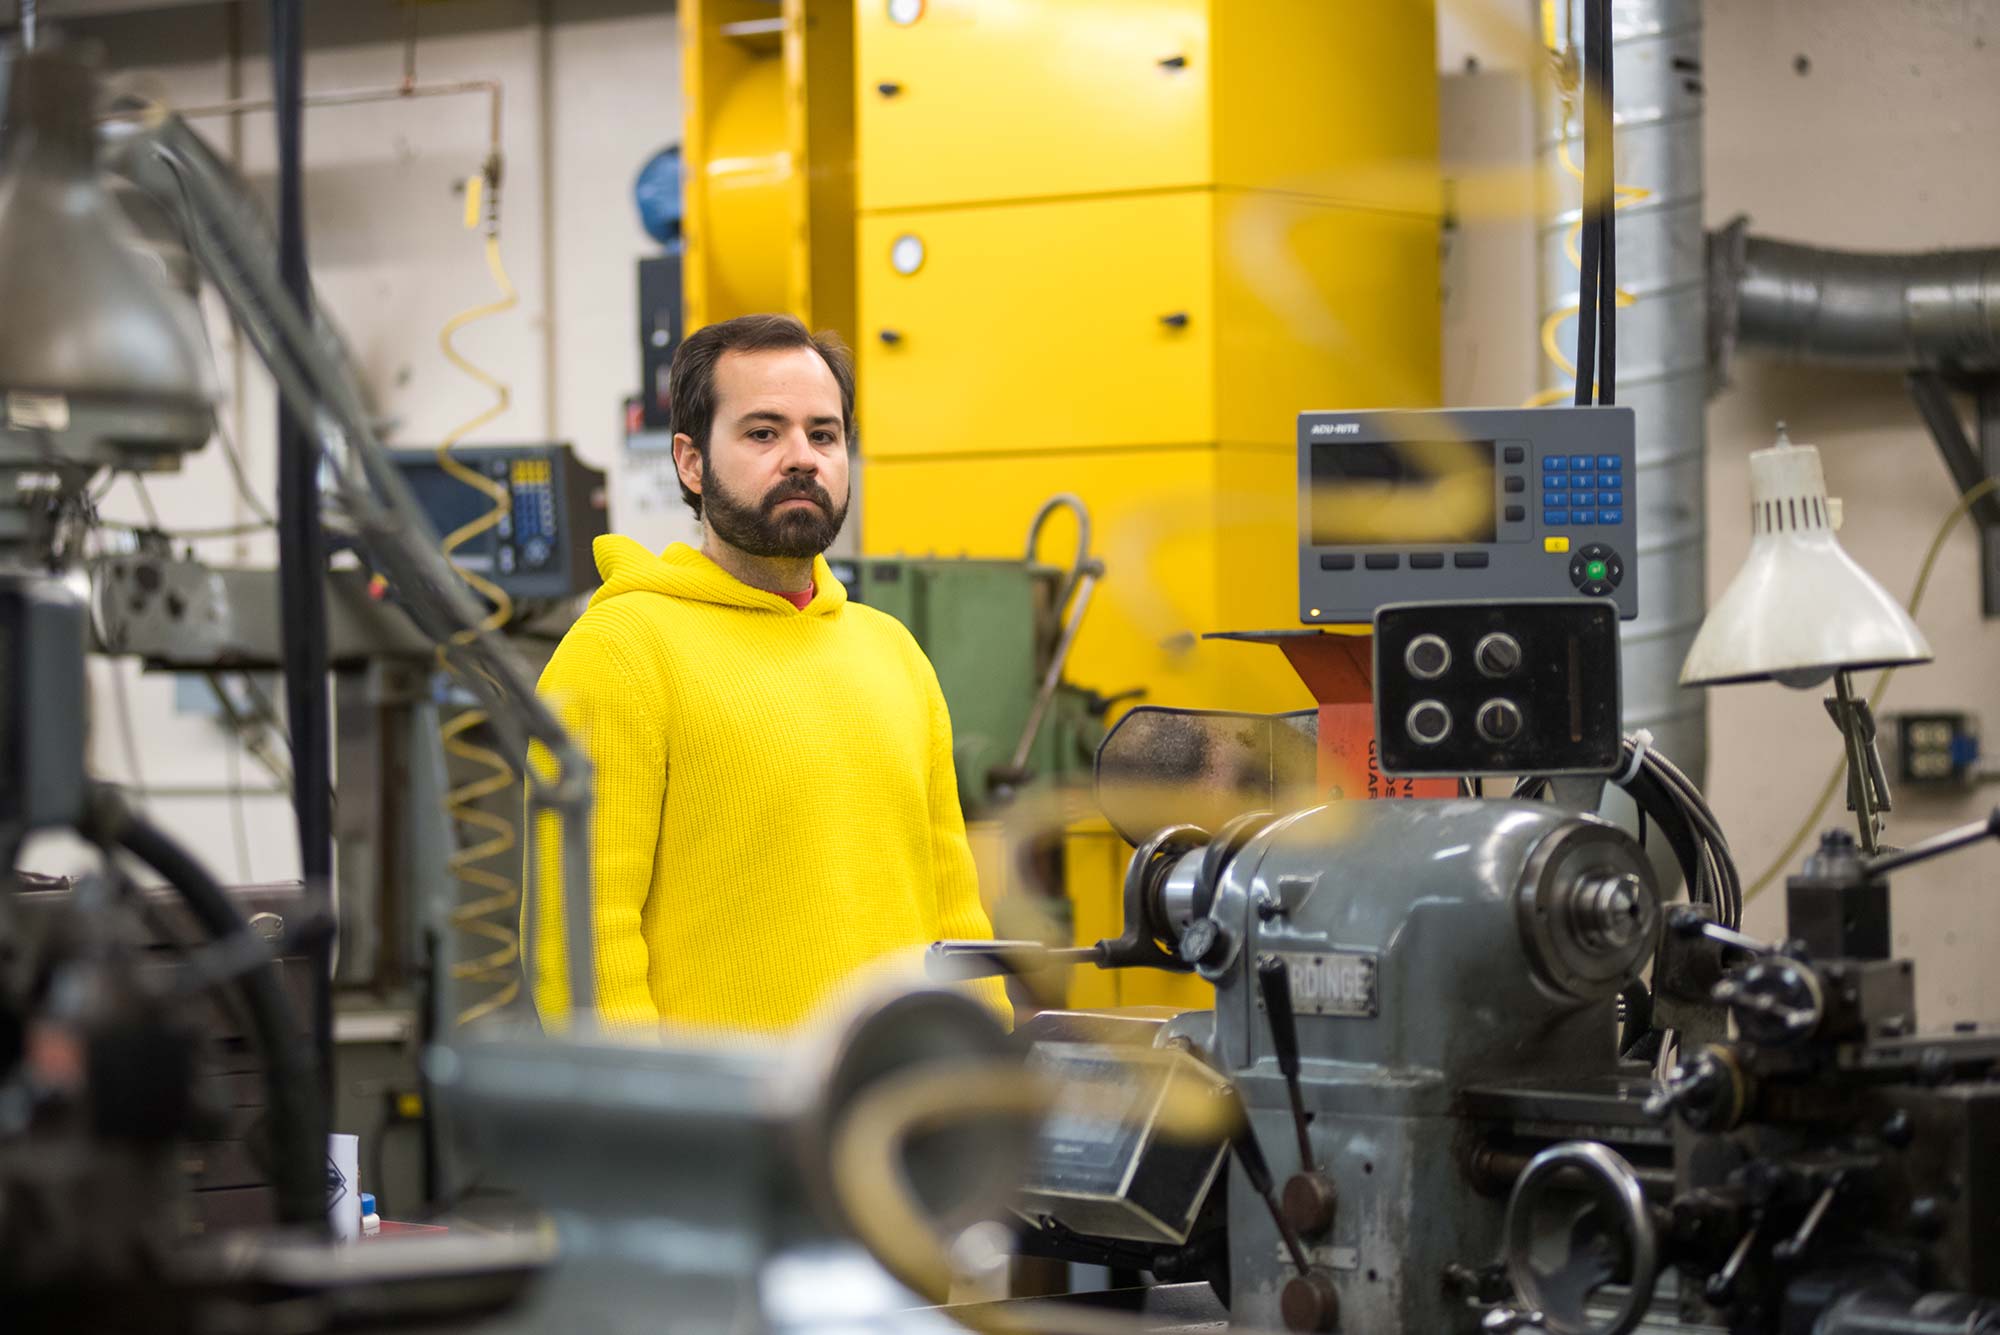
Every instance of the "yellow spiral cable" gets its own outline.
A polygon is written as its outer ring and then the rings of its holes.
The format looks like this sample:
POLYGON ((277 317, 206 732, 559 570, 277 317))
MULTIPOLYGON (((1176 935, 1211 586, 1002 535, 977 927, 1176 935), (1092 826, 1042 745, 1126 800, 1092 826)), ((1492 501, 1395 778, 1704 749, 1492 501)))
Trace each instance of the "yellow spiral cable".
MULTIPOLYGON (((1562 110, 1557 154, 1564 169, 1580 186, 1586 184, 1585 173, 1571 157, 1568 138, 1575 107, 1576 90, 1569 79, 1560 73, 1564 49, 1557 41, 1553 0, 1542 0, 1541 23, 1543 44, 1558 67, 1557 82, 1562 110)), ((1557 343, 1557 332, 1562 322, 1580 313, 1580 306, 1574 303, 1553 311, 1543 322, 1539 335, 1545 355, 1574 380, 1578 369, 1557 343)), ((1613 213, 1651 197, 1653 192, 1643 187, 1613 183, 1613 213)), ((1574 267, 1581 271, 1580 242, 1582 215, 1566 229, 1563 251, 1574 267)), ((1573 396, 1573 387, 1551 387, 1535 393, 1525 402, 1524 407, 1545 407, 1573 396)), ((1637 298, 1622 287, 1615 288, 1614 307, 1631 307, 1637 298)))
MULTIPOLYGON (((481 809, 479 802, 513 788, 519 776, 510 761, 498 752, 468 740, 466 735, 487 722, 485 711, 470 707, 451 718, 439 729, 445 753, 483 768, 483 776, 449 790, 445 800, 456 846, 460 826, 481 830, 486 837, 454 849, 447 863, 454 881, 473 896, 458 898, 448 919, 453 930, 491 948, 450 965, 450 978, 483 989, 483 995, 457 1012, 456 1025, 463 1027, 509 1006, 520 994, 519 937, 515 919, 521 893, 516 877, 486 864, 518 847, 518 831, 512 818, 481 809)), ((457 676, 449 651, 505 624, 512 618, 512 600, 503 588, 460 563, 452 554, 466 542, 495 528, 511 511, 511 494, 505 486, 455 459, 451 451, 462 439, 503 415, 511 405, 511 387, 465 358, 454 346, 454 336, 473 323, 513 310, 520 300, 501 260, 496 221, 489 213, 485 249, 487 268, 501 294, 497 300, 463 311, 447 321, 439 333, 439 347, 452 365, 494 393, 492 406, 448 432, 437 448, 437 460, 443 472, 491 499, 491 508, 442 539, 441 549, 461 578, 492 604, 492 612, 475 628, 460 632, 438 650, 439 665, 457 676)), ((481 176, 467 182, 467 225, 478 223, 481 176)))

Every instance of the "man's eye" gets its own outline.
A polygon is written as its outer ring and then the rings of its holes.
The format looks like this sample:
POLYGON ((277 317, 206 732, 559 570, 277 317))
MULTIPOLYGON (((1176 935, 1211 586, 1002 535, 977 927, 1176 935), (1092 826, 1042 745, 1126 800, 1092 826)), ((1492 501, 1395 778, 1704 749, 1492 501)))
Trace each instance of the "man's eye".
POLYGON ((834 434, 829 431, 821 431, 814 433, 813 437, 814 443, 830 445, 837 443, 834 434))
POLYGON ((776 432, 769 428, 757 428, 750 433, 752 439, 766 443, 776 439, 776 432))

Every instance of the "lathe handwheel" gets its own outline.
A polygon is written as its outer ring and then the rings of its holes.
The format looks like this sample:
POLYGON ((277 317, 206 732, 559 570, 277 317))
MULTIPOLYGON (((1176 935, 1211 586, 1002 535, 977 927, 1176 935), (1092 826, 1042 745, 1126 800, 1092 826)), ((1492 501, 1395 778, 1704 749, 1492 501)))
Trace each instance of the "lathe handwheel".
POLYGON ((1637 1178, 1624 1158, 1599 1143, 1577 1141, 1554 1146, 1535 1156, 1515 1184, 1507 1210, 1505 1256, 1508 1275, 1524 1307, 1542 1314, 1542 1328, 1554 1335, 1626 1335, 1636 1326, 1651 1301, 1659 1263, 1658 1233, 1637 1178), (1592 1295, 1612 1282, 1630 1286, 1608 1317, 1594 1321, 1587 1305, 1592 1295))

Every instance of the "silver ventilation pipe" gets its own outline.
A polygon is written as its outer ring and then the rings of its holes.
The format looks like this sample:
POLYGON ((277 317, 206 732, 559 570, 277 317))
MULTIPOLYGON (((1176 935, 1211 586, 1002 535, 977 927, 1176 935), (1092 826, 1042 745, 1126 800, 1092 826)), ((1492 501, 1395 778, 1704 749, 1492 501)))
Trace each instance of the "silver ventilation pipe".
MULTIPOLYGON (((1705 773, 1707 712, 1704 694, 1678 686, 1679 669, 1705 614, 1706 277, 1704 261, 1700 0, 1613 0, 1615 182, 1650 192, 1616 213, 1618 287, 1637 300, 1618 311, 1617 398, 1635 410, 1637 437, 1636 517, 1642 615, 1623 630, 1625 725, 1651 729, 1660 748, 1700 784, 1705 773)), ((1564 253, 1564 237, 1581 216, 1581 187, 1560 162, 1561 145, 1581 165, 1583 130, 1580 105, 1564 131, 1562 105, 1552 79, 1538 80, 1538 166, 1542 204, 1538 232, 1540 306, 1543 318, 1576 305, 1578 271, 1564 253)), ((1566 31, 1580 49, 1583 27, 1581 0, 1558 6, 1558 41, 1566 31)), ((1573 357, 1576 326, 1573 316, 1558 327, 1557 344, 1573 357)), ((1544 357, 1544 384, 1553 388, 1574 383, 1544 357)), ((1539 4, 1530 7, 1536 32, 1540 31, 1539 4)))
POLYGON ((1737 348, 1766 350, 1782 357, 1890 371, 1941 370, 1975 374, 2000 370, 2000 248, 1907 253, 1866 253, 1811 247, 1748 234, 1746 218, 1740 216, 1710 236, 1708 257, 1711 301, 1710 347, 1720 383, 1737 348))

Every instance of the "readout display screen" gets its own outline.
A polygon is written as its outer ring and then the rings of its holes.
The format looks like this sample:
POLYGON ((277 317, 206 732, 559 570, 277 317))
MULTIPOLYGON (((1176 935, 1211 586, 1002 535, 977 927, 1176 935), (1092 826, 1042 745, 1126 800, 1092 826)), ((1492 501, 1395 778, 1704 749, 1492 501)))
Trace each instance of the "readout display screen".
POLYGON ((1388 442, 1314 443, 1311 447, 1309 521, 1311 541, 1315 546, 1451 544, 1492 543, 1496 536, 1495 489, 1495 441, 1433 440, 1388 442))

